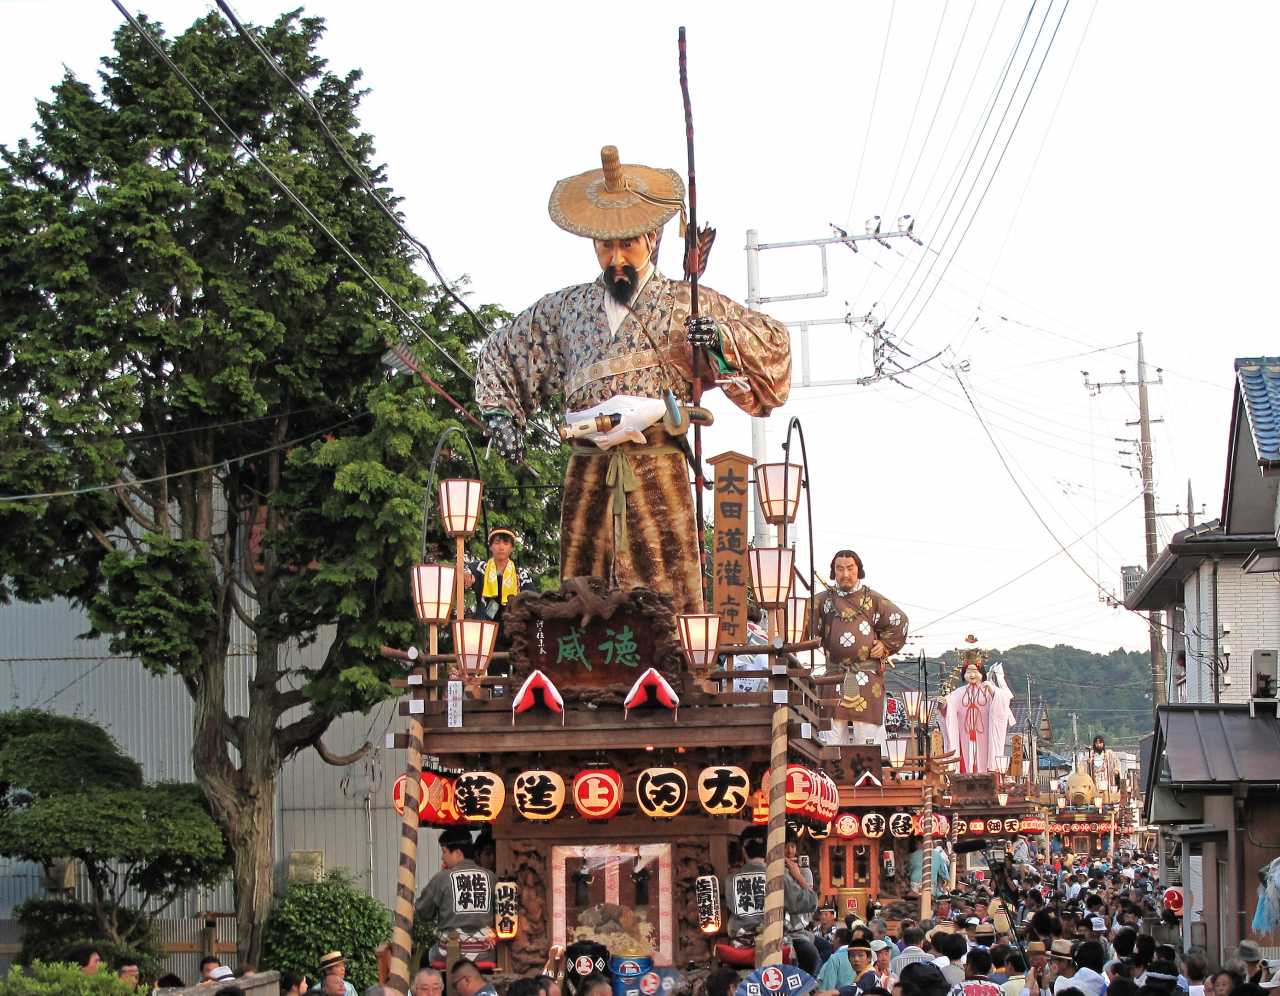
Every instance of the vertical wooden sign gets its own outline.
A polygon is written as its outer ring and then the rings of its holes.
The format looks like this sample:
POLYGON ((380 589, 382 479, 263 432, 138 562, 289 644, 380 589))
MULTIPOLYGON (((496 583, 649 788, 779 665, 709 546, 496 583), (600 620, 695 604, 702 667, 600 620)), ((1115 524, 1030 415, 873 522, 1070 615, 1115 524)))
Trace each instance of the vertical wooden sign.
POLYGON ((747 609, 750 586, 747 552, 750 536, 750 517, 748 511, 748 496, 753 458, 731 451, 707 459, 713 470, 714 535, 713 558, 713 611, 721 617, 720 638, 724 644, 744 644, 747 638, 747 609))

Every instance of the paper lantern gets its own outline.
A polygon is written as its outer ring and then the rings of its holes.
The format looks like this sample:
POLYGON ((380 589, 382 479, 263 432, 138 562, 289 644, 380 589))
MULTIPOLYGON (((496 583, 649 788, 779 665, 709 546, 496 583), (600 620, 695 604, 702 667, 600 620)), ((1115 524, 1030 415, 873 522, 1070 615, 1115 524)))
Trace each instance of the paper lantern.
POLYGON ((691 670, 696 673, 709 671, 716 666, 719 641, 720 619, 719 614, 679 614, 677 618, 681 645, 691 670))
POLYGON ((1019 820, 1016 818, 1008 818, 1003 821, 1003 826, 1006 833, 1011 833, 1016 834, 1019 829, 1019 820))
POLYGON ((748 802, 750 793, 748 776, 745 770, 735 766, 725 765, 705 768, 700 773, 696 784, 700 803, 707 813, 716 816, 727 816, 740 812, 748 802))
POLYGON ((752 818, 753 823, 759 825, 769 823, 771 771, 766 770, 762 780, 762 787, 755 795, 753 799, 752 818))
POLYGON ((778 463, 774 464, 760 464, 755 467, 755 480, 758 504, 764 517, 770 524, 777 525, 794 521, 798 510, 802 481, 803 467, 795 464, 778 463))
POLYGON ((519 922, 519 890, 515 880, 503 878, 496 881, 494 887, 494 904, 495 908, 494 929, 498 938, 508 940, 517 937, 519 922))
POLYGON ((794 550, 788 547, 758 547, 748 550, 748 558, 752 589, 758 605, 764 608, 781 608, 790 595, 793 581, 794 550))
POLYGON ((831 823, 820 822, 810 827, 809 832, 811 837, 816 840, 821 840, 827 838, 831 831, 831 823))
POLYGON ((454 592, 455 566, 428 563, 416 565, 411 569, 412 598, 417 619, 422 625, 438 625, 448 620, 452 608, 454 592))
POLYGON ((576 775, 572 784, 572 794, 575 807, 581 814, 589 819, 607 819, 617 814, 621 806, 623 793, 621 776, 617 771, 607 768, 594 768, 581 771, 576 775))
POLYGON ((566 787, 561 774, 551 770, 529 770, 523 772, 517 777, 513 786, 513 799, 516 811, 527 819, 535 821, 553 820, 562 810, 565 801, 566 787))
POLYGON ((900 812, 891 815, 888 822, 889 829, 893 836, 899 838, 911 837, 914 828, 911 814, 900 812))
POLYGON ((898 769, 902 767, 905 761, 907 748, 907 740, 903 738, 893 738, 887 740, 885 746, 890 763, 893 768, 898 769))
POLYGON ((453 621, 452 626, 455 652, 460 666, 465 677, 474 678, 482 677, 486 672, 492 653, 499 626, 497 622, 489 620, 464 619, 453 621))
POLYGON ((824 771, 819 771, 820 791, 817 816, 819 820, 825 823, 829 823, 835 819, 839 806, 839 788, 832 778, 824 771))
POLYGON ((474 534, 478 521, 483 490, 483 483, 477 480, 463 479, 446 479, 439 482, 439 494, 441 517, 445 532, 452 537, 468 537, 474 534))
POLYGON ((494 772, 484 771, 474 771, 460 774, 454 782, 454 798, 457 811, 461 818, 475 822, 492 822, 496 820, 505 801, 505 786, 501 777, 494 772))
POLYGON ((969 821, 969 831, 976 834, 982 834, 986 829, 986 822, 981 819, 976 819, 969 821))
POLYGON ((842 838, 851 838, 858 835, 860 826, 858 818, 855 814, 849 813, 845 813, 838 816, 834 822, 833 826, 837 835, 842 838))
POLYGON ((812 810, 812 798, 817 778, 816 773, 802 765, 788 764, 786 771, 786 813, 796 815, 809 815, 812 810))
POLYGON ((933 836, 941 837, 945 837, 949 835, 951 828, 951 821, 945 814, 937 813, 933 813, 933 836))
POLYGON ((909 689, 902 692, 903 700, 907 717, 913 721, 918 720, 920 713, 920 706, 923 698, 923 694, 920 690, 914 689, 909 689))
MULTIPOLYGON (((405 805, 405 788, 408 781, 408 775, 401 774, 393 784, 392 793, 392 800, 398 814, 403 816, 405 805)), ((425 799, 427 794, 427 787, 420 777, 419 782, 419 803, 418 810, 420 821, 425 817, 426 813, 425 799)))
POLYGON ((800 596, 791 596, 786 601, 785 610, 785 639, 788 644, 795 644, 803 641, 808 627, 810 603, 808 599, 800 596))
POLYGON ((997 793, 997 798, 998 804, 1002 807, 1007 806, 1009 796, 1007 792, 997 793))
POLYGON ((695 897, 700 930, 708 935, 720 932, 722 919, 719 881, 715 874, 698 875, 695 881, 695 897))
POLYGON ((423 817, 427 823, 449 825, 459 821, 454 798, 454 784, 453 779, 435 772, 422 772, 423 794, 423 817))
POLYGON ((952 822, 957 835, 961 835, 969 832, 969 824, 967 820, 961 818, 957 818, 952 822))
POLYGON ((678 768, 664 767, 651 767, 643 770, 637 778, 636 787, 637 803, 644 814, 654 818, 668 819, 678 815, 683 810, 688 798, 688 784, 686 776, 678 768))
POLYGON ((864 814, 861 821, 861 828, 864 836, 871 839, 877 839, 882 837, 888 825, 886 818, 883 814, 876 812, 864 814))

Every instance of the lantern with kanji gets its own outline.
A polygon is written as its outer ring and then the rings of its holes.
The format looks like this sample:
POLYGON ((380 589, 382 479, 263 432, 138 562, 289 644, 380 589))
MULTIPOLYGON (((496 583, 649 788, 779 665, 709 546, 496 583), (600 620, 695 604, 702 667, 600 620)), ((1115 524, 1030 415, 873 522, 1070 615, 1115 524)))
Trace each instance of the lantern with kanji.
POLYGON ((812 825, 809 830, 810 836, 816 840, 821 840, 826 838, 830 835, 831 829, 831 824, 826 822, 819 822, 812 825))
POLYGON ((564 805, 566 790, 564 781, 560 774, 551 770, 531 770, 523 772, 517 777, 513 786, 513 799, 516 811, 527 819, 535 821, 551 820, 558 816, 564 805))
POLYGON ((846 838, 851 838, 858 835, 859 829, 859 821, 857 815, 850 813, 845 813, 838 816, 834 822, 833 826, 836 833, 839 837, 846 838))
POLYGON ((454 784, 453 779, 435 772, 423 771, 421 778, 423 797, 420 815, 424 822, 439 825, 449 825, 459 822, 454 797, 454 784))
POLYGON ((889 830, 894 837, 901 838, 911 837, 914 828, 912 816, 910 813, 899 812, 891 815, 888 822, 889 830))
POLYGON ((578 772, 572 784, 572 794, 575 807, 583 816, 593 820, 604 820, 616 815, 621 806, 623 793, 621 774, 610 768, 591 768, 578 772))
POLYGON ((976 819, 969 821, 968 828, 969 832, 980 834, 986 830, 986 822, 981 819, 976 819))
POLYGON ((492 822, 496 820, 505 801, 505 786, 501 776, 489 771, 473 771, 460 774, 454 782, 454 804, 460 818, 475 822, 492 822))
POLYGON ((700 931, 709 934, 715 934, 719 932, 722 920, 719 881, 715 874, 703 874, 695 878, 695 897, 700 931))
POLYGON ((789 764, 786 770, 786 813, 794 815, 811 815, 815 788, 817 781, 816 773, 810 769, 798 764, 789 764))
POLYGON ((504 878, 496 881, 494 887, 494 927, 497 937, 501 939, 511 939, 517 936, 519 923, 519 892, 517 882, 513 879, 504 878))
POLYGON ((697 783, 699 801, 706 812, 715 816, 727 816, 740 812, 747 803, 750 795, 748 774, 741 767, 728 765, 707 767, 700 772, 697 783))
POLYGON ((1008 818, 1004 820, 1004 829, 1006 833, 1016 834, 1019 830, 1020 824, 1018 818, 1008 818))
POLYGON ((871 812, 862 816, 861 827, 863 835, 871 839, 877 839, 882 837, 888 825, 886 818, 883 814, 876 812, 871 812))
POLYGON ((753 797, 752 820, 755 825, 767 824, 769 820, 770 797, 771 787, 771 770, 766 770, 763 775, 761 788, 753 797))
POLYGON ((678 768, 662 767, 645 768, 637 777, 636 788, 637 802, 642 812, 653 818, 668 819, 678 815, 683 809, 688 799, 688 785, 686 776, 678 768))
POLYGON ((967 833, 969 830, 969 824, 967 820, 958 817, 952 822, 957 835, 961 835, 967 833))

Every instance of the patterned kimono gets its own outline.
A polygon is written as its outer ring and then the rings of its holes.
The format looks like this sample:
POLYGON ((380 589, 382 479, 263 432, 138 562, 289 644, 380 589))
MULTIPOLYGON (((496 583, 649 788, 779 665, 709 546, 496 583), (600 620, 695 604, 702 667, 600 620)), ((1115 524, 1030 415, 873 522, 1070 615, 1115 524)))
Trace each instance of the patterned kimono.
MULTIPOLYGON (((630 305, 648 329, 649 338, 631 313, 613 333, 606 314, 604 278, 549 294, 485 341, 477 363, 476 398, 483 413, 506 412, 520 425, 544 403, 561 392, 566 411, 583 411, 620 394, 659 399, 667 388, 682 402, 692 401, 692 351, 685 340, 684 322, 690 311, 690 284, 668 279, 656 269, 630 305)), ((646 431, 646 444, 624 442, 605 452, 583 439, 574 446, 567 470, 561 522, 561 578, 597 576, 621 587, 645 586, 674 595, 679 612, 702 612, 702 591, 689 471, 685 458, 659 423, 646 431), (614 512, 615 501, 625 505, 625 536, 614 512)), ((715 318, 721 329, 722 348, 714 353, 715 369, 701 368, 706 387, 714 381, 741 410, 763 417, 784 403, 789 393, 791 365, 789 334, 784 324, 747 309, 712 290, 699 287, 700 311, 715 318)))
POLYGON ((870 651, 877 640, 881 641, 890 653, 896 653, 906 642, 908 623, 905 613, 885 597, 863 585, 853 592, 829 591, 821 601, 816 626, 830 669, 838 667, 845 671, 835 718, 878 727, 883 727, 885 694, 882 670, 888 661, 870 657, 870 651))

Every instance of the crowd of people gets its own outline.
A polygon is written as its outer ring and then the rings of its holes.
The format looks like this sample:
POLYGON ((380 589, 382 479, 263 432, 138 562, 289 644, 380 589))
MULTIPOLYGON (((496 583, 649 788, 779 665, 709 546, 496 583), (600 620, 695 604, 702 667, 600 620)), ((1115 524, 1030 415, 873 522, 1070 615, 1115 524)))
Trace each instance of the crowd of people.
MULTIPOLYGON (((797 963, 804 967, 809 943, 818 950, 817 996, 1095 996, 1272 996, 1267 990, 1280 989, 1280 962, 1272 969, 1256 942, 1245 939, 1222 965, 1213 964, 1206 951, 1156 939, 1155 925, 1177 926, 1177 913, 1163 909, 1150 856, 1129 853, 1090 859, 1066 853, 1055 841, 1048 854, 1038 855, 1033 839, 1019 838, 1005 852, 1002 864, 960 882, 956 890, 939 889, 930 918, 900 920, 891 936, 886 919, 861 920, 850 913, 841 924, 832 906, 821 907, 805 927, 797 927, 791 909, 787 937, 797 963)), ((707 979, 705 996, 731 996, 744 974, 722 967, 707 979)), ((1166 929, 1158 932, 1175 940, 1180 932, 1166 929)))

